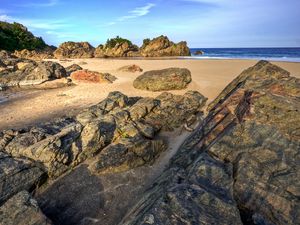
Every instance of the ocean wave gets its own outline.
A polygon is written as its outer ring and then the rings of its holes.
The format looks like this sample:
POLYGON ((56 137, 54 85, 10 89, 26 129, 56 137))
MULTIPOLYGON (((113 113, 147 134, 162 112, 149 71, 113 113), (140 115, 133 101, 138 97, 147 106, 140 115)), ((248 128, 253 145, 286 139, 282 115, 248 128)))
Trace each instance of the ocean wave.
POLYGON ((201 60, 206 59, 239 59, 244 60, 242 59, 255 60, 261 60, 276 61, 293 62, 300 62, 300 57, 285 57, 287 56, 281 57, 266 57, 248 56, 185 56, 187 57, 182 57, 180 58, 189 59, 201 60))

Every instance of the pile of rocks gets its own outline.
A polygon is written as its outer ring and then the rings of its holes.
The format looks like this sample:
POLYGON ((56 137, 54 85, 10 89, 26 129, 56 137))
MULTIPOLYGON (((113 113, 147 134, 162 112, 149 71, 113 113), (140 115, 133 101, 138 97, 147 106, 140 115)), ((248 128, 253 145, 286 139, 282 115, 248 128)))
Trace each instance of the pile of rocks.
MULTIPOLYGON (((0 171, 4 171, 0 177, 0 205, 17 193, 23 190, 29 191, 35 189, 47 179, 55 179, 90 157, 89 167, 94 174, 103 174, 121 172, 148 164, 152 164, 162 151, 166 149, 167 143, 163 140, 157 139, 157 135, 160 130, 171 130, 181 126, 185 123, 185 119, 200 112, 201 108, 205 105, 207 99, 197 92, 188 92, 182 96, 165 93, 155 98, 128 97, 120 92, 111 92, 107 98, 96 105, 84 110, 76 116, 71 118, 62 118, 53 122, 39 125, 41 126, 15 131, 11 130, 0 132, 0 171)), ((11 211, 24 211, 36 214, 28 205, 24 204, 12 205, 10 201, 5 204, 0 209, 6 213, 0 215, 0 223, 6 220, 5 216, 11 211)), ((12 213, 9 218, 13 221, 19 221, 20 216, 12 213)), ((12 198, 19 199, 20 195, 12 198)))

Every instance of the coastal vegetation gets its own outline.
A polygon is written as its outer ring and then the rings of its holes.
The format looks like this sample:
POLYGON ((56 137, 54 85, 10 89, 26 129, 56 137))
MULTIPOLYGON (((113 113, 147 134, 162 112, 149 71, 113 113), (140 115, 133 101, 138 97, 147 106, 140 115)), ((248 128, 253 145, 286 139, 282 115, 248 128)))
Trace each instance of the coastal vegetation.
POLYGON ((118 44, 128 43, 128 45, 132 45, 132 42, 119 36, 117 36, 114 38, 108 39, 106 43, 106 47, 109 48, 113 48, 118 44))
POLYGON ((9 23, 0 21, 0 49, 11 51, 18 50, 26 49, 30 50, 43 49, 47 46, 43 39, 40 37, 36 37, 30 32, 29 32, 27 28, 21 24, 17 23, 9 23))

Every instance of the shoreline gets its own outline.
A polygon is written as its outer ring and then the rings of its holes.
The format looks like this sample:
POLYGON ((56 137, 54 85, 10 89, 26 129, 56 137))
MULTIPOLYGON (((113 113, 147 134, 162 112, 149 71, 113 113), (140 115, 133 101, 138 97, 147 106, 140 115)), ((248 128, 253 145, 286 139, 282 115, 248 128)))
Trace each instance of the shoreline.
POLYGON ((300 63, 300 58, 296 58, 297 60, 298 61, 288 60, 284 60, 281 58, 258 58, 260 57, 255 58, 247 57, 243 58, 225 57, 220 57, 200 56, 176 56, 170 57, 172 56, 169 56, 165 57, 117 57, 99 58, 93 57, 95 58, 78 58, 70 59, 72 58, 60 59, 45 59, 43 60, 49 61, 53 61, 64 62, 66 59, 65 63, 66 62, 70 60, 90 60, 125 60, 123 61, 131 60, 135 60, 140 61, 149 60, 153 61, 162 60, 199 60, 203 61, 210 60, 240 60, 245 61, 243 60, 252 61, 256 61, 265 60, 271 62, 280 62, 289 63, 287 62, 294 63, 300 63))
MULTIPOLYGON (((137 64, 146 71, 173 67, 188 68, 191 72, 193 81, 189 84, 188 88, 183 90, 169 91, 171 93, 181 95, 190 90, 197 91, 208 98, 208 103, 215 99, 228 84, 244 70, 255 64, 257 60, 184 60, 178 59, 136 60, 130 59, 126 60, 118 59, 69 59, 65 61, 54 60, 66 67, 74 63, 86 62, 88 64, 80 65, 85 69, 101 72, 110 73, 118 78, 113 84, 101 84, 81 83, 74 86, 55 89, 41 90, 19 90, 15 96, 13 91, 5 102, 0 103, 0 130, 9 129, 16 129, 34 125, 43 122, 68 114, 73 114, 82 109, 98 103, 106 97, 110 91, 119 91, 129 96, 156 97, 163 92, 151 92, 134 89, 132 84, 135 78, 143 73, 130 73, 117 71, 120 67, 133 64, 137 64)), ((292 62, 272 62, 275 64, 289 71, 291 75, 300 78, 300 63, 292 62)), ((0 92, 0 100, 5 94, 6 92, 0 92)))

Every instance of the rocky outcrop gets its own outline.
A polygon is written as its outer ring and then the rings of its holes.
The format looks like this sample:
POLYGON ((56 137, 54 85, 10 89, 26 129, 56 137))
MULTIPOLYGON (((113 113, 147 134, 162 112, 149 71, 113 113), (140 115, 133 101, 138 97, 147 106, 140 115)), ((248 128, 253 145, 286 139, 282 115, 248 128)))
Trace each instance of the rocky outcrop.
POLYGON ((53 52, 55 51, 50 48, 40 51, 34 50, 31 51, 26 49, 25 49, 17 51, 17 50, 12 54, 19 58, 22 58, 34 60, 52 59, 54 58, 53 52))
POLYGON ((83 70, 84 69, 80 66, 76 64, 73 64, 65 68, 66 70, 67 75, 69 76, 74 72, 79 70, 83 70))
POLYGON ((64 42, 55 50, 54 54, 55 58, 59 59, 70 58, 92 58, 94 55, 95 48, 91 46, 88 42, 64 42))
POLYGON ((203 55, 205 53, 203 51, 199 50, 195 52, 194 55, 203 55))
POLYGON ((119 68, 118 71, 125 72, 135 73, 136 72, 143 72, 143 69, 137 65, 134 64, 125 66, 119 68))
POLYGON ((169 69, 158 70, 148 71, 136 78, 133 83, 133 86, 138 89, 153 91, 158 91, 177 90, 186 88, 188 84, 192 81, 191 74, 191 73, 188 69, 178 68, 167 68, 169 69))
POLYGON ((144 45, 140 48, 140 52, 141 56, 146 57, 155 57, 176 56, 190 56, 191 54, 186 42, 181 42, 176 44, 172 42, 165 36, 162 36, 155 38, 146 42, 144 40, 144 45))
MULTIPOLYGON (((31 190, 37 186, 43 179, 44 172, 43 167, 35 163, 28 159, 20 158, 14 158, 1 150, 3 149, 0 145, 0 206, 8 199, 12 196, 20 191, 25 190, 31 190)), ((3 145, 4 141, 3 140, 9 141, 9 139, 13 138, 9 132, 4 133, 0 133, 0 138, 1 142, 0 144, 3 145)))
POLYGON ((299 224, 300 212, 299 190, 300 192, 299 174, 300 168, 299 163, 300 135, 299 131, 300 117, 299 112, 300 80, 290 76, 288 72, 266 61, 261 61, 254 66, 246 70, 232 82, 224 90, 209 107, 209 113, 202 123, 184 143, 172 159, 169 167, 160 177, 128 215, 121 224, 177 224, 181 223, 202 224, 290 224, 299 224))
POLYGON ((116 43, 116 45, 115 46, 99 45, 95 50, 94 56, 97 58, 116 57, 128 57, 139 56, 139 49, 137 46, 127 42, 122 42, 124 43, 116 43))
POLYGON ((74 72, 70 75, 70 76, 73 81, 76 82, 83 82, 100 83, 113 83, 117 78, 114 76, 108 73, 102 73, 86 70, 79 70, 74 72))
POLYGON ((0 84, 7 86, 19 86, 38 85, 43 83, 47 81, 58 79, 66 77, 66 72, 64 68, 60 64, 53 62, 48 61, 44 62, 36 62, 31 60, 17 59, 10 58, 5 61, 6 65, 6 69, 0 72, 0 84))
POLYGON ((40 210, 37 201, 32 198, 28 192, 22 191, 17 194, 7 201, 4 205, 0 207, 0 224, 7 225, 50 225, 53 223, 49 219, 45 217, 41 210, 40 210))
POLYGON ((0 72, 6 69, 6 64, 4 64, 1 60, 0 58, 0 72))
POLYGON ((97 105, 91 107, 81 112, 74 118, 63 118, 51 123, 47 123, 34 128, 14 132, 8 136, 3 135, 2 142, 2 151, 14 157, 19 158, 24 157, 40 163, 47 172, 48 177, 58 177, 70 168, 90 157, 98 154, 91 167, 96 173, 118 172, 131 169, 142 165, 152 163, 156 158, 165 148, 165 143, 161 140, 154 139, 155 135, 161 130, 171 130, 182 125, 185 121, 184 117, 189 117, 199 112, 204 105, 207 99, 197 92, 188 92, 182 96, 178 96, 166 93, 159 96, 155 99, 149 98, 129 98, 119 92, 113 92, 104 100, 97 105))

